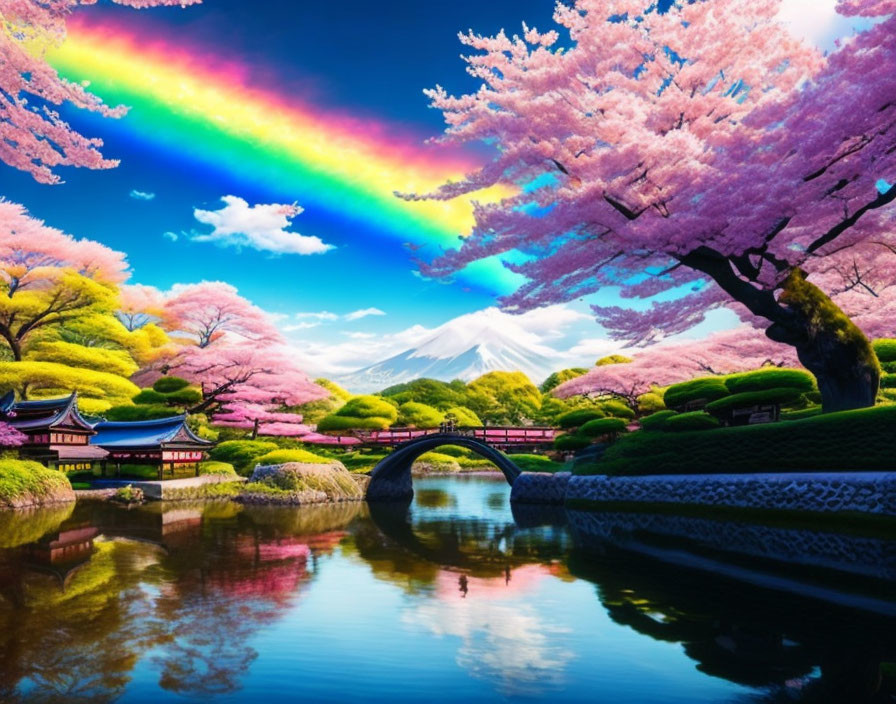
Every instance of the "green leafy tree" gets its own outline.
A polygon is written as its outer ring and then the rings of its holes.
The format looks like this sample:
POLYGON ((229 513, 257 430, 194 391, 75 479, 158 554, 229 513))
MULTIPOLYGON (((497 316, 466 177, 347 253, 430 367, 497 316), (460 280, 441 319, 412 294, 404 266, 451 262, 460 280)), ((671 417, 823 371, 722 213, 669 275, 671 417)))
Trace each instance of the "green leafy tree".
POLYGON ((398 420, 398 411, 395 406, 383 399, 372 395, 354 396, 334 413, 327 416, 318 423, 318 430, 322 432, 335 432, 356 429, 386 429, 398 420))
POLYGON ((523 372, 510 372, 496 371, 485 374, 467 385, 467 405, 482 419, 494 424, 516 424, 531 420, 536 417, 541 406, 542 395, 523 372))
POLYGON ((588 370, 584 368, 568 368, 551 374, 539 387, 542 393, 548 393, 561 384, 570 380, 586 374, 588 370))
POLYGON ((398 425, 419 428, 434 428, 439 426, 443 421, 446 414, 431 406, 414 401, 410 401, 399 405, 398 425))

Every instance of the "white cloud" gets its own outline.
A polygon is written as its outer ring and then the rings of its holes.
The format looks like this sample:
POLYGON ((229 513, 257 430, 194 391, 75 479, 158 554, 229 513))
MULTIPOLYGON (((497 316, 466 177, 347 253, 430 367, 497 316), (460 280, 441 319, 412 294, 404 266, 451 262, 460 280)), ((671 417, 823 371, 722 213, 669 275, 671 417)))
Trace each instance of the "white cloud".
POLYGON ((167 231, 163 233, 163 237, 173 242, 177 242, 179 239, 179 235, 172 231, 167 231))
POLYGON ((291 332, 318 327, 322 323, 318 322, 310 322, 304 321, 302 322, 294 323, 283 325, 281 326, 281 330, 285 332, 291 332))
POLYGON ((326 311, 322 311, 318 312, 299 312, 292 315, 296 319, 311 318, 321 320, 335 320, 339 319, 339 315, 326 311))
POLYGON ((343 336, 344 335, 352 339, 360 339, 358 340, 367 339, 373 339, 377 337, 374 333, 358 332, 343 332, 343 336))
POLYGON ((377 308, 372 307, 370 308, 362 309, 349 313, 344 316, 346 320, 353 321, 361 319, 368 316, 383 316, 387 313, 377 308))
POLYGON ((850 36, 856 28, 863 28, 869 26, 869 20, 840 16, 836 10, 837 0, 783 0, 778 16, 783 23, 788 26, 793 34, 815 45, 825 51, 833 49, 836 39, 850 36))
POLYGON ((132 189, 128 195, 133 199, 145 201, 151 201, 156 197, 156 193, 141 191, 136 189, 132 189))
POLYGON ((272 204, 260 204, 252 206, 244 199, 229 194, 220 199, 225 203, 224 207, 217 211, 194 209, 194 217, 200 222, 213 227, 213 232, 204 234, 198 233, 191 238, 195 241, 213 242, 222 246, 249 247, 262 251, 306 255, 323 253, 334 248, 315 236, 306 236, 287 230, 293 218, 304 210, 296 205, 272 204))

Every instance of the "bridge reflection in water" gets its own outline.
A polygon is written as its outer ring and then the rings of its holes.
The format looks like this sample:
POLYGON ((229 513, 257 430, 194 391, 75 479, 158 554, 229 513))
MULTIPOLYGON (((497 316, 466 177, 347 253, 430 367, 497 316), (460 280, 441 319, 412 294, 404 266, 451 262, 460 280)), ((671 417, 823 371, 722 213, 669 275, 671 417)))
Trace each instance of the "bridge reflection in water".
MULTIPOLYGON (((896 546, 884 536, 645 514, 568 512, 560 507, 508 506, 506 485, 473 478, 423 479, 415 501, 292 508, 245 507, 232 504, 152 505, 129 511, 115 506, 83 504, 0 526, 0 701, 110 700, 122 696, 143 700, 169 693, 196 699, 258 695, 272 686, 269 659, 300 674, 303 688, 313 680, 312 662, 330 687, 343 680, 346 656, 356 663, 430 628, 434 637, 468 628, 456 663, 506 694, 566 694, 580 700, 604 685, 610 701, 626 701, 633 687, 688 679, 682 670, 663 680, 670 661, 632 662, 620 685, 606 670, 614 643, 611 626, 654 643, 680 644, 676 656, 689 668, 709 675, 689 700, 676 690, 677 701, 732 701, 733 693, 710 697, 711 682, 730 682, 750 689, 739 694, 741 702, 889 702, 895 694, 892 663, 896 660, 896 546), (312 612, 299 610, 317 588, 316 605, 354 599, 365 605, 346 624, 326 619, 317 633, 312 612), (384 589, 364 587, 363 575, 402 593, 401 600, 375 601, 384 589), (257 635, 291 624, 271 654, 257 635), (150 659, 159 681, 136 677, 137 663, 150 659), (320 650, 338 642, 342 655, 328 665, 320 650), (397 642, 381 629, 390 619, 404 629, 397 642), (563 622, 563 605, 577 594, 574 612, 563 622), (490 629, 487 639, 477 641, 475 629, 490 629), (475 493, 477 511, 470 511, 469 493, 475 493), (360 638, 355 651, 343 650, 360 638)), ((409 671, 417 680, 428 655, 421 649, 409 671)), ((395 661, 387 651, 377 666, 395 661)))

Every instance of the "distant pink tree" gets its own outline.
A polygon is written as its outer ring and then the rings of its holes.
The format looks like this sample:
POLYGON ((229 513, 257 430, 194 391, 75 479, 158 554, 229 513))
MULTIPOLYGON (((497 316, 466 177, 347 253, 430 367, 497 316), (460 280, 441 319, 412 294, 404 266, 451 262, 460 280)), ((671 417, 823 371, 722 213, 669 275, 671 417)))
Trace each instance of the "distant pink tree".
POLYGON ((281 337, 269 316, 238 293, 236 288, 224 282, 202 282, 197 284, 181 285, 175 287, 166 300, 162 316, 163 325, 172 335, 185 337, 199 348, 205 348, 225 337, 233 340, 260 343, 275 343, 281 341, 281 337))
POLYGON ((27 439, 26 435, 7 423, 0 422, 0 448, 21 446, 27 439))
POLYGON ((230 402, 225 400, 223 410, 214 416, 215 425, 237 428, 251 431, 252 440, 260 436, 299 437, 308 435, 313 432, 310 427, 302 423, 302 416, 294 413, 271 411, 267 405, 245 402, 238 399, 230 402))
POLYGON ((200 387, 203 397, 189 411, 212 414, 214 422, 272 435, 301 435, 311 431, 301 423, 301 416, 280 411, 285 406, 294 406, 328 396, 328 392, 315 384, 306 376, 287 349, 284 340, 268 315, 241 296, 233 286, 220 282, 204 282, 176 287, 165 299, 161 315, 162 324, 180 344, 168 357, 141 373, 138 380, 146 384, 163 373, 181 377, 200 387))
POLYGON ((161 318, 165 303, 165 298, 163 293, 154 287, 140 284, 122 285, 119 290, 119 308, 117 314, 118 318, 127 329, 132 332, 148 324, 161 318))
POLYGON ((637 352, 630 363, 597 366, 584 375, 560 385, 553 393, 562 399, 577 395, 604 396, 618 396, 635 407, 638 396, 649 392, 655 387, 662 387, 701 376, 726 374, 755 369, 764 366, 794 367, 800 365, 792 347, 771 341, 751 326, 743 325, 735 329, 714 333, 703 339, 660 343, 637 352))
POLYGON ((476 206, 474 233, 423 270, 444 276, 480 259, 516 250, 530 256, 509 267, 531 279, 502 303, 515 311, 573 299, 615 285, 626 297, 646 299, 674 291, 642 314, 628 309, 595 307, 595 313, 611 334, 638 345, 692 328, 713 307, 730 306, 764 328, 769 338, 795 347, 801 363, 817 377, 825 410, 873 405, 880 378, 866 339, 806 276, 819 260, 893 231, 896 172, 896 4, 893 0, 843 0, 837 8, 846 15, 883 16, 872 28, 847 40, 827 56, 798 41, 778 20, 778 0, 675 1, 666 13, 644 0, 580 0, 556 6, 555 19, 568 36, 525 28, 523 37, 465 35, 460 38, 475 53, 467 58, 469 72, 483 83, 477 92, 454 98, 439 87, 428 93, 448 122, 447 142, 485 141, 498 147, 485 167, 424 197, 449 199, 500 183, 515 193, 498 203, 476 206))
MULTIPOLYGON (((73 166, 97 169, 114 167, 119 162, 104 158, 99 151, 102 140, 83 136, 66 123, 52 107, 39 108, 29 102, 30 96, 50 106, 61 106, 65 103, 110 117, 121 117, 127 110, 121 106, 112 108, 80 85, 62 78, 45 59, 46 46, 64 41, 68 18, 79 6, 93 4, 96 0, 0 0, 0 14, 4 27, 0 37, 0 161, 31 174, 39 182, 52 184, 61 181, 52 169, 61 166, 73 166)), ((191 5, 201 0, 112 0, 119 4, 137 8, 165 5, 191 5)))

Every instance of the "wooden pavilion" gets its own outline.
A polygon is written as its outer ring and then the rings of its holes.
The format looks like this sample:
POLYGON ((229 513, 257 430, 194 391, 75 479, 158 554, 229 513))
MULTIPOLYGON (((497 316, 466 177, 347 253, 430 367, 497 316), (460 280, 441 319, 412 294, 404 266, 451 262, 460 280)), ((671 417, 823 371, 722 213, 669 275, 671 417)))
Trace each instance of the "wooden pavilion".
POLYGON ((186 424, 186 414, 166 418, 138 421, 100 422, 93 426, 95 434, 90 441, 92 445, 101 448, 109 453, 109 462, 116 468, 116 474, 120 474, 123 465, 150 465, 158 467, 158 479, 182 476, 188 473, 198 475, 199 465, 205 453, 214 443, 196 436, 186 424))
POLYGON ((102 447, 89 444, 95 432, 91 424, 80 415, 77 404, 77 394, 73 393, 68 397, 17 402, 11 391, 0 399, 0 421, 7 423, 27 436, 20 452, 24 458, 35 460, 64 472, 91 471, 98 462, 103 468, 108 454, 102 447))

